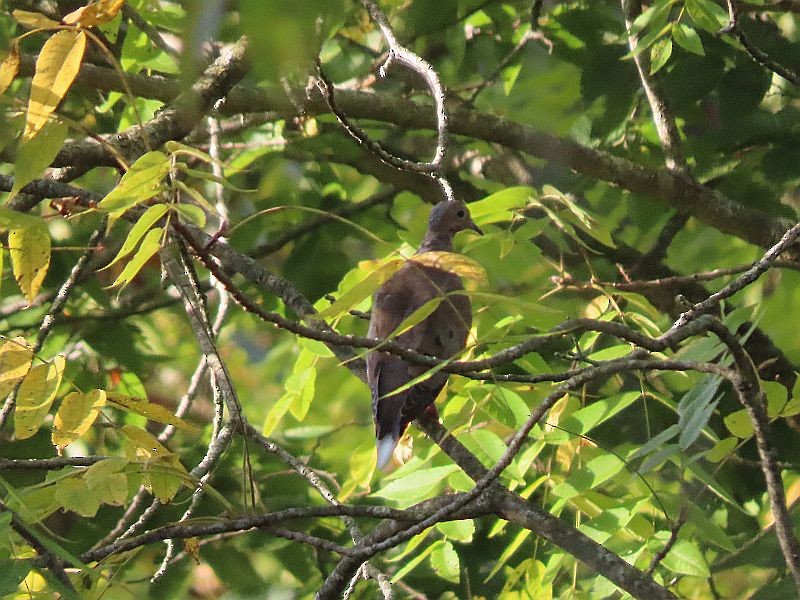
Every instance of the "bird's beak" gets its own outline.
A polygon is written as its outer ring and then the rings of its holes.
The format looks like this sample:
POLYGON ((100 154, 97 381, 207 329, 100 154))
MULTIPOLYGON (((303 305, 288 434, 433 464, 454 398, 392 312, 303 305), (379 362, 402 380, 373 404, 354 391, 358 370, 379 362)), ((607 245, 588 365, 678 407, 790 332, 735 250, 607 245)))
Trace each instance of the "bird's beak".
POLYGON ((467 228, 473 231, 482 236, 484 235, 483 231, 470 219, 469 224, 468 222, 467 228))

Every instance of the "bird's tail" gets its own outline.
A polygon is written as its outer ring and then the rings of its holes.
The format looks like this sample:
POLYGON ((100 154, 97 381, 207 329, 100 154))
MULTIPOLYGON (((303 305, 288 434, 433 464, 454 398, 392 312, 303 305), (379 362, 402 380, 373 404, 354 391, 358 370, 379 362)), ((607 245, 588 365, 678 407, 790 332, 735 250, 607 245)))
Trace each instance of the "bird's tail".
POLYGON ((399 441, 399 436, 392 433, 388 433, 383 437, 377 439, 377 467, 383 470, 389 462, 399 441))

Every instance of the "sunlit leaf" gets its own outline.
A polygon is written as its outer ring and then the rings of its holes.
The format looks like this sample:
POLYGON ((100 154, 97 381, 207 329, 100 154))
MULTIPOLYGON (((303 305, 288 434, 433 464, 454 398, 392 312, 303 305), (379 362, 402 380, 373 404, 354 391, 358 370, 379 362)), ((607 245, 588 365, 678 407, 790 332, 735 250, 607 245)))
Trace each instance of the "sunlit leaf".
POLYGON ((18 337, 11 340, 6 340, 0 347, 0 398, 4 398, 11 392, 15 385, 23 379, 30 369, 33 356, 32 350, 27 344, 24 338, 18 337))
POLYGON ((51 362, 32 367, 23 380, 19 387, 14 415, 15 434, 18 439, 25 439, 33 436, 39 429, 48 413, 60 385, 65 365, 65 359, 57 355, 51 362))
POLYGON ((161 239, 163 235, 163 228, 156 227, 147 232, 137 252, 114 281, 112 286, 126 285, 132 281, 147 262, 157 253, 161 246, 161 239))
POLYGON ((197 428, 184 420, 174 415, 170 410, 163 406, 149 402, 147 399, 129 396, 117 393, 107 393, 106 398, 108 403, 121 409, 141 415, 152 421, 173 426, 188 431, 196 431, 197 428))
POLYGON ((686 7, 690 15, 696 24, 701 28, 712 33, 716 33, 728 24, 728 15, 726 10, 712 0, 686 0, 686 7))
POLYGON ((393 481, 376 492, 373 495, 391 500, 407 506, 429 495, 435 488, 439 486, 446 477, 458 469, 458 465, 448 465, 448 466, 420 469, 393 481))
POLYGON ((98 0, 89 4, 74 11, 63 17, 62 22, 69 25, 78 25, 88 28, 110 21, 117 15, 125 3, 125 0, 98 0))
POLYGON ((103 268, 106 269, 129 255, 135 248, 138 243, 142 238, 159 219, 165 215, 169 208, 166 204, 156 204, 149 207, 136 222, 128 234, 114 259, 103 268))
POLYGON ((383 283, 403 266, 404 262, 402 259, 394 259, 389 261, 382 266, 375 270, 359 283, 354 286, 343 293, 331 306, 315 315, 315 318, 327 318, 337 316, 353 308, 363 300, 371 295, 383 283))
POLYGON ((54 429, 52 435, 52 443, 59 448, 63 448, 70 444, 83 435, 93 424, 106 400, 106 394, 104 390, 96 389, 87 393, 71 392, 62 400, 54 420, 54 429))
POLYGON ((40 13, 16 9, 12 11, 13 18, 19 23, 28 29, 49 28, 54 28, 59 26, 58 22, 51 19, 40 13))
POLYGON ((30 139, 42 129, 70 87, 80 67, 86 44, 86 35, 83 31, 69 30, 59 30, 45 43, 37 59, 35 73, 31 83, 31 93, 27 111, 26 123, 23 139, 30 139))
POLYGON ((120 214, 136 204, 146 201, 158 194, 161 188, 161 182, 168 172, 170 167, 168 157, 160 151, 152 151, 143 155, 133 163, 114 189, 104 197, 98 205, 99 209, 113 213, 120 214))
POLYGON ((460 578, 460 563, 458 555, 450 541, 446 541, 433 550, 430 556, 430 562, 433 569, 439 577, 456 584, 460 578))
POLYGON ((50 262, 50 253, 51 243, 49 231, 44 221, 36 220, 24 226, 11 229, 8 236, 9 252, 14 276, 16 281, 29 303, 34 300, 47 273, 50 262))
POLYGON ((11 84, 16 76, 19 69, 20 61, 20 56, 19 49, 17 44, 12 44, 8 51, 8 52, 0 63, 0 94, 2 94, 11 84))
POLYGON ((416 255, 410 259, 414 263, 454 273, 468 280, 473 280, 481 282, 486 281, 487 277, 486 270, 478 263, 472 259, 464 255, 456 253, 437 251, 432 251, 416 255))
POLYGON ((725 416, 723 420, 730 433, 739 438, 749 438, 753 433, 753 424, 746 410, 745 409, 741 409, 725 416))
POLYGON ((577 411, 559 423, 560 427, 573 434, 584 435, 602 423, 611 418, 626 408, 642 396, 640 392, 632 391, 599 400, 577 411))

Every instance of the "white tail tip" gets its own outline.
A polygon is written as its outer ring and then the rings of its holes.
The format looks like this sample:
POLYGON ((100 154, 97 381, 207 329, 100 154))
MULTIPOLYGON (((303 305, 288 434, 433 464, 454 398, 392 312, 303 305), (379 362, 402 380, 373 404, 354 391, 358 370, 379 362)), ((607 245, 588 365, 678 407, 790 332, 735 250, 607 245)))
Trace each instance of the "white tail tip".
POLYGON ((377 441, 377 465, 379 469, 384 469, 391 459, 398 442, 400 439, 392 435, 387 435, 377 441))

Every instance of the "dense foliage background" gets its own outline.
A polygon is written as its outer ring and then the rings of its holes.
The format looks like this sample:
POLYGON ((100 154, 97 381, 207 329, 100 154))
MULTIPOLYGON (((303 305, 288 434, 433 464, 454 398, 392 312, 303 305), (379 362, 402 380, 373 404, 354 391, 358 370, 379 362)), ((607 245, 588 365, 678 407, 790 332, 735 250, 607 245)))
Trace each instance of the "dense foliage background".
POLYGON ((800 288, 796 222, 800 155, 800 2, 793 0, 516 1, 512 0, 242 1, 101 0, 85 8, 74 0, 16 0, 0 4, 0 188, 3 241, 0 335, 0 594, 10 597, 161 598, 185 597, 352 598, 791 598, 800 590, 800 556, 795 527, 800 486, 797 310, 800 288), (431 204, 443 200, 450 185, 487 235, 457 237, 460 254, 446 262, 464 278, 476 314, 470 338, 438 403, 442 425, 426 416, 403 443, 407 461, 389 473, 376 472, 369 391, 362 378, 371 292, 419 245, 431 204))

